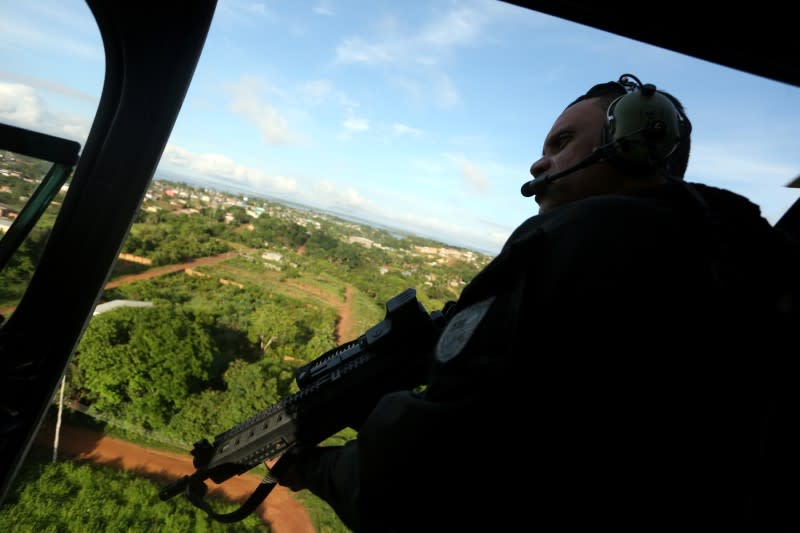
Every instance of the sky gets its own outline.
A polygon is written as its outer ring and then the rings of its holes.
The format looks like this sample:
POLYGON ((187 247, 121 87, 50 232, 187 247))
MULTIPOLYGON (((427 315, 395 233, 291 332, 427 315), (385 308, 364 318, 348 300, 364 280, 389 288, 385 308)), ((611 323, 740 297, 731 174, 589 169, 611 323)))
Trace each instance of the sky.
MULTIPOLYGON (((538 211, 534 201, 519 192, 552 124, 564 107, 594 84, 614 80, 627 72, 680 98, 693 125, 692 150, 686 180, 731 189, 759 205, 767 219, 774 224, 800 194, 784 186, 800 174, 800 89, 495 0, 281 1, 219 0, 203 53, 155 177, 182 177, 219 188, 321 209, 495 255, 514 228, 538 211)), ((0 121, 85 143, 99 101, 104 75, 104 56, 99 33, 87 5, 77 0, 0 1, 0 121)))

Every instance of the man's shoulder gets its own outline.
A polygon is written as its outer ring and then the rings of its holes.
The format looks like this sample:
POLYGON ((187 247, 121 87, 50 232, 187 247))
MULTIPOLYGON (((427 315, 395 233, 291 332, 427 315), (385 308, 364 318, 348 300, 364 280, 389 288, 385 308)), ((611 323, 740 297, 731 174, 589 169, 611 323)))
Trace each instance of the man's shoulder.
POLYGON ((588 229, 594 232, 601 229, 623 227, 625 234, 650 227, 676 224, 692 226, 703 221, 707 213, 712 213, 720 223, 743 224, 764 223, 759 207, 743 196, 728 190, 697 183, 671 183, 664 185, 623 193, 592 196, 563 205, 544 214, 533 216, 518 227, 514 234, 530 233, 532 228, 539 232, 557 233, 588 229))
POLYGON ((551 212, 552 217, 544 223, 549 227, 555 228, 568 224, 572 225, 577 221, 587 220, 593 223, 614 223, 619 221, 630 222, 632 217, 658 218, 673 215, 675 212, 672 205, 661 197, 614 194, 589 197, 573 202, 551 212))
POLYGON ((532 235, 559 236, 567 234, 587 235, 619 230, 625 233, 640 231, 654 225, 665 226, 672 224, 679 215, 679 208, 659 198, 624 195, 602 195, 583 199, 566 204, 546 213, 533 216, 522 223, 512 234, 510 240, 518 242, 528 240, 532 235))

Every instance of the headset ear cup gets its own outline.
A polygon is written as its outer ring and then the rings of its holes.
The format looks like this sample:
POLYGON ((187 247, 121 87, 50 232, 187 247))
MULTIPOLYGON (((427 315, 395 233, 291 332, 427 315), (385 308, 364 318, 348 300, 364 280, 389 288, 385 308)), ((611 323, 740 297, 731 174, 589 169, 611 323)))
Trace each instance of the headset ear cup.
POLYGON ((675 106, 668 97, 655 90, 654 86, 647 85, 642 89, 636 90, 614 100, 608 108, 606 121, 609 129, 607 142, 615 145, 615 155, 613 163, 625 172, 638 173, 653 171, 663 171, 666 165, 666 161, 675 150, 680 139, 678 113, 675 106))
POLYGON ((602 133, 601 145, 607 145, 614 141, 614 136, 617 124, 616 125, 615 109, 617 104, 623 96, 620 96, 612 101, 608 107, 602 133))
MULTIPOLYGON (((600 146, 606 148, 615 143, 619 125, 615 113, 617 104, 625 95, 615 98, 610 104, 606 113, 606 119, 604 122, 601 133, 601 141, 600 146)), ((606 158, 607 162, 615 166, 621 170, 624 170, 624 162, 616 155, 611 155, 606 158)), ((616 147, 610 151, 615 154, 616 147)))

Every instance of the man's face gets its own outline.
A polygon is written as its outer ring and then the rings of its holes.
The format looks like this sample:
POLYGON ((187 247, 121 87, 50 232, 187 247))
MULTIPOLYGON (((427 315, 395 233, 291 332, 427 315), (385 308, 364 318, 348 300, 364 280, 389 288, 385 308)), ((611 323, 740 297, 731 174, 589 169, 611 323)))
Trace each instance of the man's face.
MULTIPOLYGON (((543 156, 531 166, 530 172, 535 177, 550 175, 568 168, 578 163, 591 154, 594 148, 599 146, 606 114, 597 99, 588 99, 575 104, 568 108, 557 118, 545 140, 542 152, 543 156)), ((593 164, 557 179, 551 183, 534 198, 539 206, 539 213, 543 213, 557 206, 590 196, 609 193, 618 189, 621 176, 615 169, 605 162, 593 164)))

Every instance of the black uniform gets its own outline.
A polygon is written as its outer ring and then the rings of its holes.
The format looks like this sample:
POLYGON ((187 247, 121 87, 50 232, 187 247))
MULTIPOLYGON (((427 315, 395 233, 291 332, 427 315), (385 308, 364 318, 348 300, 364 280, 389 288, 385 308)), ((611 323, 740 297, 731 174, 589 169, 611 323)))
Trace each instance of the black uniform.
POLYGON ((424 393, 398 392, 385 396, 362 426, 357 439, 344 447, 303 452, 311 458, 301 464, 310 489, 331 504, 346 524, 356 531, 460 531, 575 530, 580 527, 626 530, 735 528, 767 519, 783 524, 793 516, 790 488, 797 458, 775 467, 766 424, 771 399, 791 369, 779 336, 777 303, 786 283, 783 241, 752 203, 730 192, 700 185, 671 184, 628 194, 587 198, 528 219, 513 233, 498 256, 465 287, 436 346, 431 378, 424 393))

